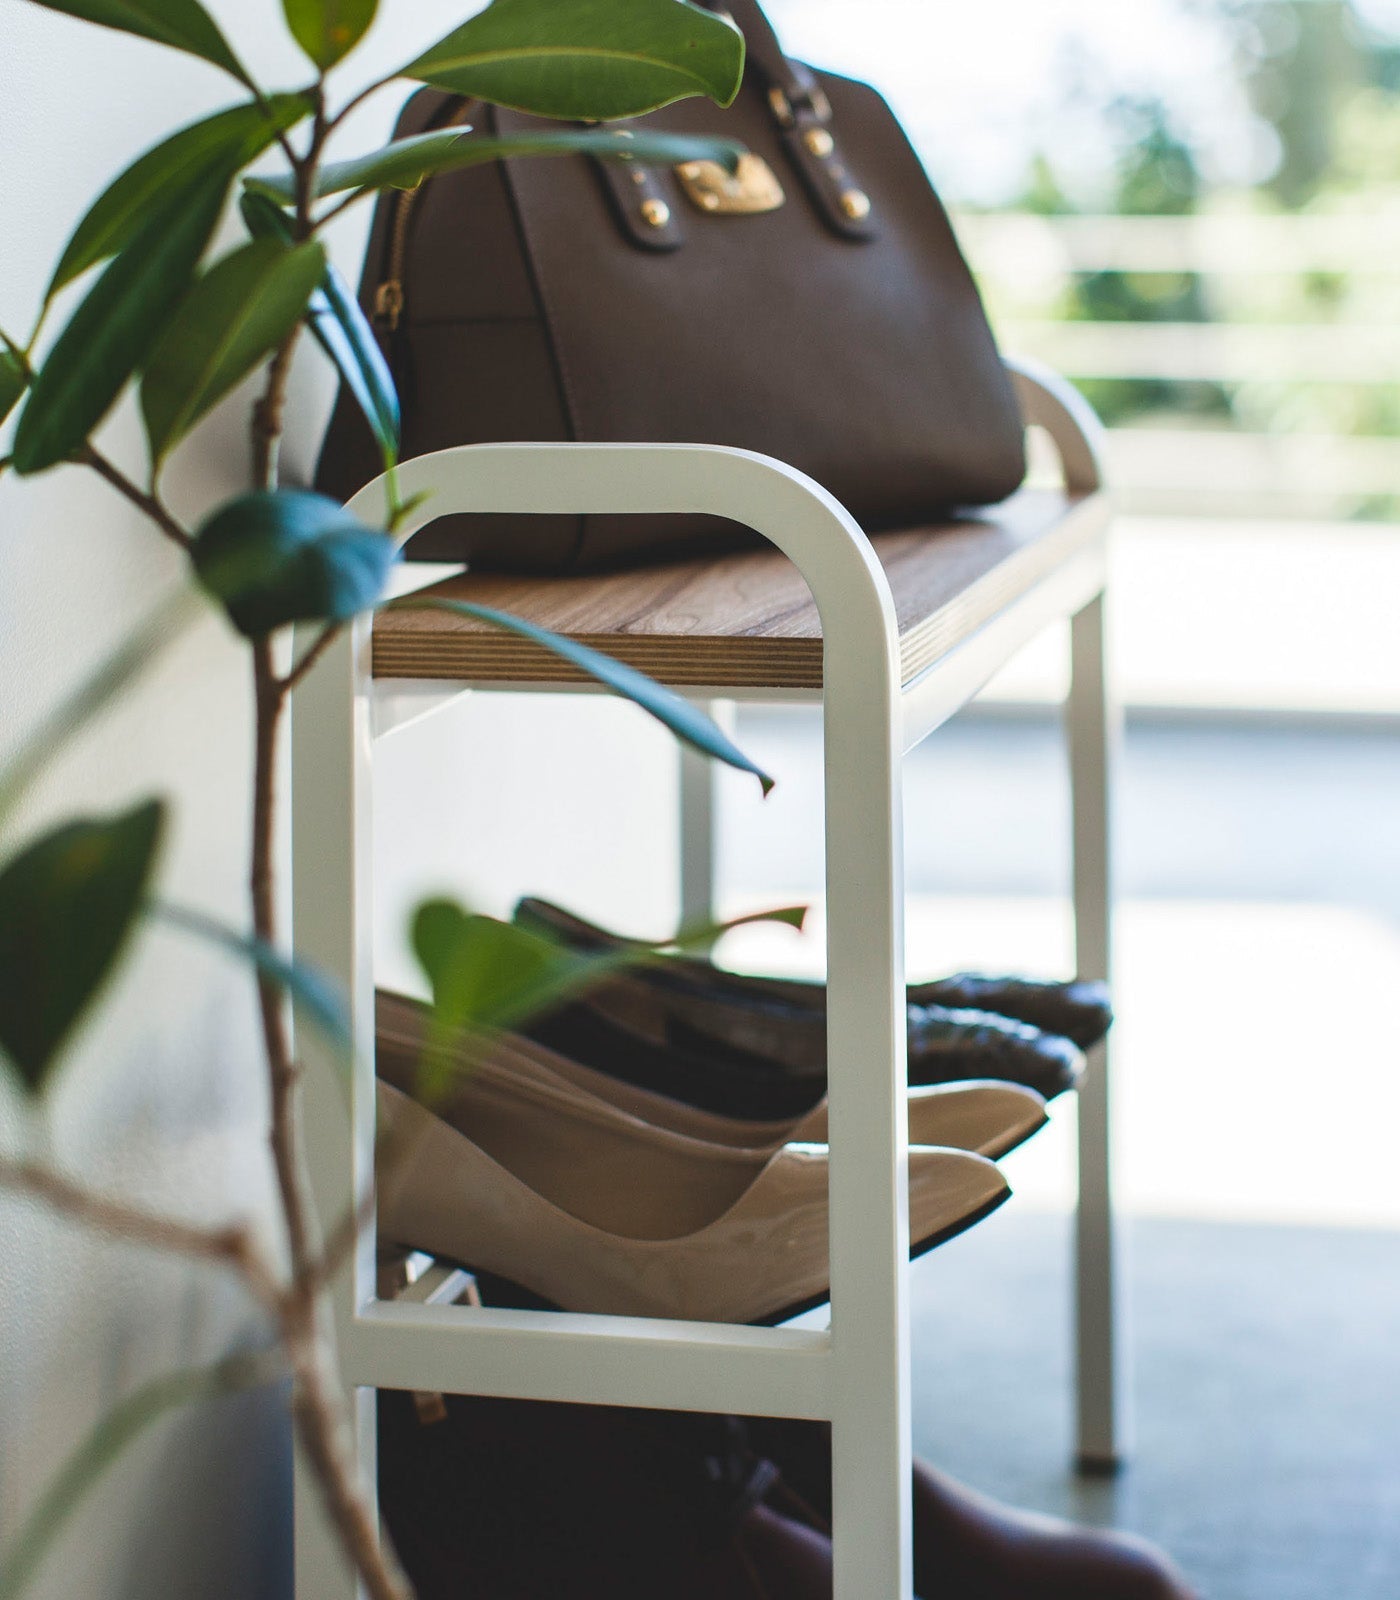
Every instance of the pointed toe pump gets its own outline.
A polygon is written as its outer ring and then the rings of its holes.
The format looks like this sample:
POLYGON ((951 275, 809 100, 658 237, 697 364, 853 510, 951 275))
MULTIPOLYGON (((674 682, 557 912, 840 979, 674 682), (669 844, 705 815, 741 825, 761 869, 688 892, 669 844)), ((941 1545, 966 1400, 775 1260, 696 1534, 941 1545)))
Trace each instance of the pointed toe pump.
MULTIPOLYGON (((828 1132, 825 1097, 802 1117, 763 1121, 735 1119, 699 1109, 601 1073, 520 1035, 504 1033, 493 1042, 488 1058, 492 1069, 606 1104, 644 1123, 703 1142, 746 1150, 765 1159, 786 1142, 826 1143, 828 1132)), ((1024 1086, 989 1080, 914 1088, 909 1091, 909 1143, 961 1149, 999 1160, 1048 1123, 1044 1097, 1024 1086)), ((382 989, 376 993, 376 1035, 381 1074, 401 1088, 411 1089, 413 1072, 424 1047, 426 1008, 420 1001, 382 989)))
MULTIPOLYGON (((994 1160, 1004 1157, 1048 1123, 1045 1097, 1023 1085, 992 1081, 920 1086, 908 1090, 910 1145, 933 1145, 974 1152, 994 1160)), ((825 1100, 802 1121, 793 1137, 816 1142, 827 1142, 828 1132, 825 1100)))
MULTIPOLYGON (((477 1069, 434 1114, 382 1079, 379 1088, 381 1170, 379 1220, 380 1239, 445 1257, 517 1285, 555 1306, 576 1311, 742 1323, 781 1321, 826 1299, 829 1291, 826 1145, 786 1144, 765 1159, 657 1129, 609 1109, 604 1115, 540 1084, 502 1088, 490 1072, 477 1069)), ((917 1255, 970 1226, 1006 1200, 1010 1190, 993 1162, 969 1152, 915 1146, 909 1152, 910 1253, 917 1255)))

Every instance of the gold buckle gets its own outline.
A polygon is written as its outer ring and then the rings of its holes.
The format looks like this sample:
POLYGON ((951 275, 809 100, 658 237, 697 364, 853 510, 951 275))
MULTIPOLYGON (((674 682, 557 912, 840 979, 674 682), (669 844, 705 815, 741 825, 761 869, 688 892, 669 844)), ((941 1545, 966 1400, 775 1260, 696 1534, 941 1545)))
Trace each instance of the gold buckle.
POLYGON ((719 162, 706 160, 681 163, 675 170, 688 199, 700 210, 711 215, 757 214, 775 210, 784 203, 785 195, 779 180, 764 160, 750 151, 738 156, 737 170, 731 175, 719 162))

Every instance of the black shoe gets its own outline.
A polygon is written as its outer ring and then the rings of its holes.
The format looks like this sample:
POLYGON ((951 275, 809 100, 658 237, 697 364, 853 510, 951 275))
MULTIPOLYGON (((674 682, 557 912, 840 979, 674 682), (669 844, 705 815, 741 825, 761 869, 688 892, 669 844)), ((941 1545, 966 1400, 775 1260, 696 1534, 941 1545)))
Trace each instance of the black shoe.
MULTIPOLYGON (((706 963, 667 958, 612 976, 561 1007, 521 1026, 527 1036, 593 1069, 712 1112, 744 1119, 779 1118, 804 1114, 826 1094, 825 986, 794 984, 803 1003, 761 987, 771 980, 738 979, 706 963)), ((911 1004, 908 1008, 908 1081, 915 1086, 994 1078, 1030 1087, 1048 1100, 1076 1086, 1085 1068, 1082 1053, 1069 1039, 986 1011, 911 1004)), ((561 935, 527 913, 523 920, 548 937, 561 935)))
POLYGON ((1114 1020, 1107 984, 1096 980, 1058 981, 960 972, 947 978, 909 986, 910 1002, 991 1012, 1069 1039, 1083 1052, 1092 1048, 1104 1040, 1114 1020))
MULTIPOLYGON (((1028 1024, 1045 1032, 1066 1038, 1085 1051, 1102 1041, 1114 1020, 1106 984, 1090 980, 1057 981, 961 973, 946 978, 908 986, 907 997, 910 1005, 980 1011, 1028 1024)), ((713 999, 747 1000, 752 1003, 777 1002, 791 1008, 825 1012, 825 985, 818 982, 730 973, 697 956, 671 955, 644 971, 649 980, 670 990, 689 989, 713 999)), ((527 896, 515 908, 514 921, 578 949, 597 951, 622 948, 634 943, 546 901, 527 896)))
MULTIPOLYGON (((668 1016, 663 1027, 648 1037, 609 1016, 610 995, 619 985, 613 979, 587 995, 519 1025, 524 1035, 597 1071, 711 1112, 749 1121, 801 1116, 827 1094, 824 1024, 813 1046, 814 1066, 793 1066, 722 1036, 720 1017, 713 1030, 668 1016)), ((909 1007, 908 1082, 915 1086, 993 1079, 1027 1085, 1048 1100, 1076 1086, 1085 1067, 1082 1053, 1070 1041, 1007 1019, 979 1012, 909 1007)))

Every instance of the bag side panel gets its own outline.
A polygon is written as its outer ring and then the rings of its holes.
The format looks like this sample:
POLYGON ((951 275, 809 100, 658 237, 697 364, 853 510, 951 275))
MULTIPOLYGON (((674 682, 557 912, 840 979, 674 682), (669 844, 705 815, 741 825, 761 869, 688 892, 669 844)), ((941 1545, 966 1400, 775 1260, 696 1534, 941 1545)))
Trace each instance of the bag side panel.
MULTIPOLYGON (((341 383, 323 442, 313 483, 320 492, 345 501, 384 470, 378 445, 353 396, 341 383)), ((375 291, 387 273, 390 235, 396 210, 404 196, 397 191, 387 191, 376 201, 362 259, 358 296, 362 311, 373 321, 375 291)), ((414 93, 402 107, 391 136, 395 140, 424 132, 452 98, 438 91, 425 89, 414 93)), ((381 350, 392 369, 392 353, 387 332, 377 331, 381 350)))
MULTIPOLYGON (((402 460, 456 445, 507 440, 564 440, 574 437, 560 394, 558 373, 509 194, 498 162, 440 175, 413 193, 400 270, 404 303, 396 328, 380 328, 380 341, 398 388, 402 413, 402 460)), ((571 561, 581 537, 581 518, 454 515, 438 519, 417 533, 404 551, 409 559, 456 560, 528 570, 552 570, 571 561)), ((354 399, 341 389, 316 479, 325 491, 345 499, 382 470, 378 449, 354 399)), ((390 271, 396 210, 409 196, 394 193, 379 200, 358 297, 367 315, 374 317, 376 292, 390 271)), ((395 137, 431 126, 455 97, 422 90, 406 106, 395 137)), ((489 124, 491 107, 476 122, 489 124)))

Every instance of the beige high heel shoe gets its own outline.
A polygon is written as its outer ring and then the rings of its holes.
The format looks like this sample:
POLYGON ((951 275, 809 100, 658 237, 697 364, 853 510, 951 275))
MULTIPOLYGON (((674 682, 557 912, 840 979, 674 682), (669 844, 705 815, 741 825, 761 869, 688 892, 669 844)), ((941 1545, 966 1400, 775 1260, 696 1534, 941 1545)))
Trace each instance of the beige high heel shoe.
MULTIPOLYGON (((787 1142, 826 1143, 828 1130, 825 1099, 801 1118, 772 1121, 748 1121, 720 1116, 610 1077, 521 1036, 505 1034, 492 1044, 488 1059, 516 1075, 564 1090, 571 1088, 652 1125, 708 1143, 769 1154, 787 1142)), ((910 1143, 962 1149, 998 1160, 1048 1123, 1045 1100, 1032 1088, 996 1081, 914 1087, 908 1091, 910 1143)), ((376 1032, 378 1047, 389 1081, 410 1089, 409 1074, 422 1049, 425 1008, 422 1003, 381 989, 376 996, 376 1032)))
MULTIPOLYGON (((433 1253, 505 1279, 566 1310, 731 1322, 777 1322, 821 1302, 829 1295, 827 1149, 823 1145, 787 1144, 764 1158, 656 1128, 611 1107, 504 1074, 487 1063, 467 1074, 436 1115, 384 1081, 379 1082, 381 1172, 380 1240, 433 1253)), ((915 1146, 908 1157, 911 1255, 920 1254, 986 1216, 1010 1191, 994 1163, 969 1152, 915 1146)))

